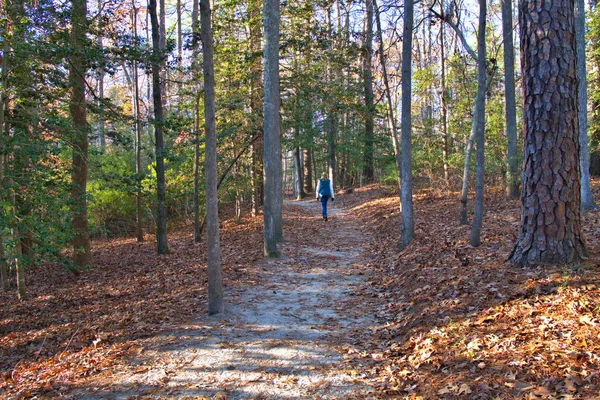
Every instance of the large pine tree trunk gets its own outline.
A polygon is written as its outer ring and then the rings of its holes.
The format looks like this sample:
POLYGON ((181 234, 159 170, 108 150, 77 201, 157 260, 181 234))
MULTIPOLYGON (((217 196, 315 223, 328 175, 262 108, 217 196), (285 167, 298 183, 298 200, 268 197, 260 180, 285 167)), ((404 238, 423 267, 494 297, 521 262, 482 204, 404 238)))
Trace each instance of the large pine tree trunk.
POLYGON ((220 256, 219 220, 218 215, 217 180, 217 163, 215 113, 214 85, 213 42, 211 24, 211 12, 209 0, 200 0, 201 33, 203 48, 204 91, 205 127, 205 169, 206 203, 208 267, 208 289, 209 315, 224 312, 220 256))
POLYGON ((373 47, 372 49, 373 33, 373 0, 365 0, 366 4, 365 14, 365 36, 363 60, 363 72, 365 100, 365 138, 363 158, 363 175, 364 183, 371 183, 374 179, 374 119, 375 111, 373 86, 372 67, 373 47))
POLYGON ((537 2, 520 0, 519 13, 524 103, 523 118, 524 143, 523 150, 523 187, 521 195, 521 214, 519 232, 510 259, 515 265, 528 266, 548 263, 561 264, 577 262, 586 257, 586 251, 582 235, 580 212, 580 176, 577 104, 577 77, 573 2, 537 2))
POLYGON ((156 172, 157 176, 157 211, 156 222, 157 228, 156 233, 158 254, 167 254, 169 251, 168 247, 166 226, 167 218, 165 181, 164 148, 163 132, 164 128, 163 106, 162 101, 161 68, 163 64, 162 60, 164 56, 161 50, 160 43, 160 30, 156 7, 156 0, 149 0, 149 11, 152 28, 152 36, 153 56, 151 65, 152 73, 153 100, 154 116, 156 172))
POLYGON ((585 0, 575 0, 575 31, 577 75, 579 79, 578 92, 578 111, 580 154, 581 182, 581 206, 583 210, 590 210, 598 208, 593 199, 590 180, 590 164, 588 140, 588 124, 587 101, 587 77, 585 42, 585 0))
POLYGON ((414 238, 415 234, 414 227, 413 203, 412 194, 413 189, 412 184, 413 180, 412 173, 412 132, 411 105, 412 83, 411 78, 412 68, 412 37, 414 14, 414 2, 410 0, 405 2, 405 8, 403 34, 402 57, 402 107, 401 124, 402 168, 401 201, 402 207, 402 239, 401 244, 402 248, 406 247, 414 238))
POLYGON ((71 90, 70 111, 73 125, 72 142, 73 151, 72 166, 72 186, 71 190, 72 212, 73 247, 73 262, 76 267, 83 267, 91 265, 92 260, 89 236, 87 213, 87 200, 86 193, 88 170, 88 137, 86 111, 85 89, 86 83, 85 39, 87 27, 86 19, 87 7, 86 0, 72 0, 72 19, 71 42, 74 50, 70 60, 69 82, 71 90))
POLYGON ((478 84, 476 125, 476 142, 477 146, 476 157, 476 191, 474 213, 470 242, 471 246, 479 246, 481 242, 480 238, 484 211, 484 155, 485 133, 485 104, 486 80, 486 49, 485 45, 487 9, 487 0, 479 0, 479 6, 480 10, 479 15, 478 40, 478 75, 477 82, 478 84))
POLYGON ((279 145, 279 86, 278 63, 279 37, 279 0, 264 0, 264 34, 265 38, 264 55, 264 147, 263 155, 264 175, 264 253, 266 257, 278 257, 276 227, 276 197, 279 197, 277 180, 280 180, 280 168, 276 165, 281 163, 281 159, 277 157, 279 145))
POLYGON ((516 199, 519 195, 519 184, 517 148, 516 100, 515 87, 514 60, 513 29, 512 10, 512 0, 502 0, 502 29, 504 41, 504 56, 505 104, 506 132, 507 139, 506 194, 506 199, 516 199))

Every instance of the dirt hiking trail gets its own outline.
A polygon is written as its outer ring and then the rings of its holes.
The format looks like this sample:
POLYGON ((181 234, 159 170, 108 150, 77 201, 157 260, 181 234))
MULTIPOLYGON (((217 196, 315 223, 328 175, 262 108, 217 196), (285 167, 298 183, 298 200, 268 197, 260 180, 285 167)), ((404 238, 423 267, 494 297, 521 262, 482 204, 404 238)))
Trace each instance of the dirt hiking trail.
POLYGON ((335 399, 372 397, 373 390, 361 373, 352 367, 352 354, 360 351, 353 346, 361 336, 369 335, 370 329, 375 323, 373 316, 375 298, 367 296, 368 276, 361 257, 362 249, 368 242, 368 232, 345 210, 338 208, 338 203, 330 203, 329 222, 320 219, 320 204, 314 200, 285 202, 284 213, 286 242, 277 246, 282 256, 278 259, 266 259, 257 266, 256 286, 225 289, 226 309, 224 314, 210 317, 203 315, 171 332, 144 341, 138 355, 127 364, 99 381, 93 381, 71 393, 72 398, 143 399, 162 398, 191 399, 213 398, 222 399, 335 399))

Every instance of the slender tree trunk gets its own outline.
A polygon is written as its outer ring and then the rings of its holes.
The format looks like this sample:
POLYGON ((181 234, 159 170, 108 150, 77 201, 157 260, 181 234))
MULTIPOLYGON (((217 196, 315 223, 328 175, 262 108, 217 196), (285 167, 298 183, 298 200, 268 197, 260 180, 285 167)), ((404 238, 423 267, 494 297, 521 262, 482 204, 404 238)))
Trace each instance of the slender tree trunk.
POLYGON ((566 264, 578 262, 587 256, 581 226, 581 202, 579 144, 577 109, 578 80, 576 66, 575 34, 573 2, 533 2, 521 0, 519 7, 519 16, 523 86, 523 130, 524 134, 523 157, 523 188, 521 194, 521 214, 519 231, 515 245, 509 258, 512 263, 521 266, 530 266, 542 264, 566 264), (548 60, 549 53, 553 57, 548 60))
POLYGON ((149 0, 149 11, 152 28, 152 38, 153 50, 151 67, 152 67, 153 96, 154 114, 155 148, 157 184, 157 211, 156 222, 157 228, 156 233, 158 254, 169 254, 166 225, 167 219, 166 199, 165 176, 164 153, 165 153, 163 135, 164 125, 160 71, 163 61, 164 56, 160 47, 160 32, 159 23, 156 10, 156 0, 149 0))
POLYGON ((277 180, 281 178, 276 164, 281 163, 277 156, 278 142, 280 138, 279 131, 279 85, 278 62, 279 38, 279 0, 264 0, 264 34, 265 38, 264 57, 264 150, 263 154, 264 176, 264 253, 266 257, 278 257, 276 231, 275 202, 280 193, 277 193, 277 180))
MULTIPOLYGON (((401 191, 401 175, 402 167, 400 149, 392 100, 387 70, 384 50, 383 37, 380 19, 380 15, 376 0, 373 1, 379 46, 379 55, 382 68, 384 85, 387 104, 387 111, 388 122, 391 132, 391 136, 395 158, 398 179, 399 195, 401 191)), ((400 200, 400 209, 402 208, 402 204, 400 200)))
MULTIPOLYGON (((263 140, 261 108, 262 67, 260 57, 258 57, 251 63, 250 69, 251 73, 250 104, 252 115, 256 116, 256 120, 252 120, 252 129, 259 137, 251 146, 251 158, 252 162, 251 173, 252 199, 252 208, 251 212, 253 217, 257 216, 263 203, 264 190, 263 183, 263 140)), ((262 38, 260 25, 257 20, 260 14, 260 0, 250 0, 248 4, 250 42, 250 50, 251 54, 256 55, 260 52, 262 38)))
POLYGON ((507 147, 506 184, 506 199, 516 199, 519 195, 519 185, 517 147, 516 101, 515 86, 514 57, 512 7, 512 0, 502 0, 502 28, 504 40, 504 63, 505 69, 504 73, 505 87, 505 111, 506 125, 507 147))
POLYGON ((578 113, 579 131, 580 153, 581 183, 581 206, 582 210, 592 210, 598 207, 594 201, 592 194, 590 179, 590 164, 588 140, 588 124, 587 101, 587 76, 585 44, 585 0, 575 0, 575 9, 574 14, 576 53, 577 62, 578 90, 578 113))
MULTIPOLYGON (((281 143, 282 127, 282 121, 278 110, 278 134, 276 144, 277 144, 275 156, 276 160, 275 167, 278 169, 276 174, 278 178, 275 181, 275 188, 274 188, 276 196, 273 205, 273 210, 275 226, 275 237, 278 243, 283 241, 283 229, 282 210, 284 190, 282 184, 284 171, 282 167, 283 156, 281 143)), ((277 102, 280 106, 279 79, 279 75, 277 84, 278 88, 277 92, 275 92, 278 98, 277 102)))
POLYGON ((440 82, 441 86, 441 119, 443 143, 442 149, 443 159, 444 180, 446 185, 450 186, 449 171, 449 139, 448 135, 447 112, 448 108, 447 103, 446 76, 445 35, 445 28, 444 23, 440 23, 440 58, 441 80, 440 82))
MULTIPOLYGON (((299 147, 294 148, 294 161, 296 174, 296 178, 295 180, 296 184, 297 200, 300 200, 307 196, 304 191, 303 186, 304 179, 303 175, 303 171, 301 157, 301 151, 299 147)), ((298 127, 295 127, 294 133, 297 141, 300 135, 298 127)))
POLYGON ((304 190, 306 193, 310 193, 313 191, 312 176, 312 152, 310 148, 305 148, 307 149, 303 149, 304 155, 304 161, 303 165, 304 171, 303 170, 304 184, 304 190))
POLYGON ((476 157, 476 191, 474 215, 472 226, 470 242, 471 246, 479 246, 481 242, 481 232, 484 210, 484 168, 485 120, 485 93, 487 88, 486 81, 486 53, 485 40, 486 36, 487 0, 479 0, 479 6, 480 10, 479 15, 478 40, 478 76, 477 81, 478 85, 477 104, 477 111, 476 142, 477 146, 476 157))
POLYGON ((365 39, 364 46, 363 67, 365 102, 366 111, 365 116, 365 137, 363 165, 363 175, 365 183, 372 183, 374 179, 374 118, 375 112, 373 88, 372 67, 372 63, 373 51, 372 47, 373 33, 373 0, 365 0, 366 4, 365 14, 365 39))
MULTIPOLYGON (((102 57, 102 61, 100 64, 98 72, 98 110, 99 108, 98 117, 98 131, 99 149, 102 154, 105 152, 106 145, 105 128, 103 108, 104 104, 104 79, 105 75, 104 66, 104 57, 102 57)), ((102 33, 104 28, 102 27, 98 29, 99 33, 97 39, 98 46, 101 51, 103 51, 103 37, 102 33)), ((102 9, 102 0, 98 0, 98 10, 102 9)))
POLYGON ((167 111, 167 105, 168 91, 169 89, 167 83, 167 68, 166 45, 166 7, 165 0, 159 0, 159 46, 161 53, 160 77, 161 91, 161 98, 163 110, 163 116, 167 111))
POLYGON ((206 140, 205 151, 206 212, 207 220, 208 286, 209 315, 224 312, 223 291, 221 272, 219 226, 217 189, 217 151, 215 117, 213 45, 213 41, 211 25, 211 12, 209 0, 200 0, 201 33, 203 48, 204 94, 205 136, 206 140))
POLYGON ((200 97, 199 92, 196 97, 194 110, 195 116, 195 131, 194 154, 194 242, 198 244, 201 240, 200 209, 199 193, 200 187, 200 135, 200 106, 199 108, 200 97))
MULTIPOLYGON (((8 110, 8 98, 7 94, 8 86, 8 70, 9 64, 8 59, 10 51, 10 46, 8 38, 9 34, 9 20, 7 15, 2 15, 5 19, 5 24, 2 28, 1 34, 4 38, 3 56, 0 60, 1 73, 0 78, 0 173, 0 187, 4 188, 0 192, 0 203, 9 200, 6 198, 10 189, 8 184, 5 180, 5 167, 8 151, 8 145, 7 141, 10 130, 5 117, 8 110)), ((4 291, 9 291, 8 266, 3 236, 0 232, 0 279, 1 289, 4 291)), ((8 215, 4 206, 1 211, 0 217, 8 219, 8 215)))
MULTIPOLYGON (((137 242, 143 242, 144 238, 143 233, 142 191, 141 188, 142 173, 141 152, 141 142, 142 134, 141 113, 139 87, 138 66, 136 60, 133 60, 133 76, 134 102, 133 106, 135 134, 135 153, 136 165, 135 169, 136 173, 136 236, 137 242)), ((132 17, 133 33, 134 37, 137 37, 137 23, 138 11, 135 5, 135 1, 132 1, 132 17)))
POLYGON ((70 111, 72 119, 73 131, 72 146, 73 146, 71 198, 72 204, 73 256, 73 262, 76 267, 84 267, 92 264, 87 214, 87 200, 86 193, 88 169, 88 138, 85 93, 86 62, 85 57, 85 44, 83 40, 86 36, 87 26, 86 18, 87 8, 86 0, 72 0, 72 20, 71 43, 75 50, 70 59, 69 81, 71 90, 70 111))
POLYGON ((411 98, 412 90, 411 69, 412 57, 412 37, 414 14, 414 6, 413 1, 405 1, 402 55, 402 110, 401 121, 402 125, 401 129, 402 163, 401 197, 402 211, 402 239, 401 244, 402 248, 406 247, 414 238, 415 234, 414 227, 413 203, 412 194, 413 187, 412 166, 412 148, 411 137, 412 133, 411 108, 412 103, 411 98))
MULTIPOLYGON (((193 170, 194 178, 194 197, 193 201, 194 215, 194 242, 199 243, 201 239, 200 208, 199 192, 200 192, 200 113, 200 100, 201 94, 198 89, 194 99, 194 164, 193 170)), ((194 83, 198 80, 198 59, 200 35, 199 22, 199 5, 198 0, 193 0, 192 11, 192 62, 192 71, 194 83)))
POLYGON ((182 0, 177 0, 176 8, 177 18, 177 55, 178 53, 177 61, 180 72, 183 67, 182 62, 183 64, 183 46, 182 23, 182 0))

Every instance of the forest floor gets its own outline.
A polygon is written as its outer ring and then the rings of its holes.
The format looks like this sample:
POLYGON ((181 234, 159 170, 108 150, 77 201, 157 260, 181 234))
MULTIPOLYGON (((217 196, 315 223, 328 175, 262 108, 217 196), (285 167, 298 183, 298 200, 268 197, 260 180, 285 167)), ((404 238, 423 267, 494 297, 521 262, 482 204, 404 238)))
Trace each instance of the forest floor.
POLYGON ((222 261, 226 292, 226 312, 210 318, 206 313, 206 273, 204 244, 194 244, 189 231, 177 230, 169 236, 171 255, 156 257, 152 238, 141 245, 130 239, 95 241, 95 267, 76 277, 54 265, 41 265, 28 273, 29 300, 17 302, 13 293, 0 293, 0 397, 5 398, 217 399, 344 398, 600 399, 600 211, 583 213, 584 230, 590 256, 586 262, 569 267, 550 266, 524 270, 512 267, 504 262, 516 237, 519 201, 504 201, 501 192, 487 191, 482 247, 468 246, 470 227, 457 224, 458 196, 429 189, 415 195, 416 241, 400 252, 400 215, 397 196, 383 188, 369 187, 336 197, 329 223, 321 220, 317 201, 287 202, 284 211, 284 241, 279 259, 262 259, 262 218, 246 218, 240 225, 227 218, 222 224, 222 261))

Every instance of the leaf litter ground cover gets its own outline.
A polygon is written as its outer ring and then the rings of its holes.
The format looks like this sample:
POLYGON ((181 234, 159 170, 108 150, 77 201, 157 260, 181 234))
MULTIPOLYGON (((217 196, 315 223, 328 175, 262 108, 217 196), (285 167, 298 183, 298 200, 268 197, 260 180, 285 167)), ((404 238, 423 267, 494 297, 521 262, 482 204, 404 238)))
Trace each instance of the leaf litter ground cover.
POLYGON ((399 251, 401 223, 397 197, 393 195, 359 203, 353 210, 373 231, 374 243, 369 247, 373 260, 370 267, 376 271, 370 284, 388 304, 378 314, 382 323, 371 340, 371 348, 360 355, 372 374, 381 397, 429 398, 472 398, 585 399, 600 398, 600 274, 599 255, 600 215, 598 211, 585 213, 583 223, 590 257, 586 262, 571 267, 549 266, 526 270, 513 267, 504 262, 516 237, 520 204, 503 200, 501 192, 493 192, 487 197, 482 243, 478 248, 469 247, 470 227, 458 225, 458 195, 442 196, 434 192, 423 191, 415 196, 416 240, 403 251, 399 251))
POLYGON ((115 240, 95 243, 95 267, 76 278, 54 266, 42 266, 28 272, 29 300, 18 304, 12 294, 0 294, 3 304, 0 326, 1 397, 176 398, 485 398, 592 399, 600 395, 599 212, 584 213, 584 226, 591 259, 578 266, 521 270, 504 263, 514 241, 518 222, 518 202, 501 201, 502 193, 493 191, 487 198, 482 247, 468 247, 470 227, 458 225, 456 193, 447 197, 423 190, 415 196, 416 241, 400 252, 400 216, 397 197, 384 188, 368 187, 337 198, 335 207, 349 209, 326 225, 318 217, 317 202, 287 206, 281 260, 262 260, 261 218, 246 220, 239 226, 226 219, 222 232, 223 265, 228 295, 228 317, 223 320, 206 317, 204 245, 194 245, 189 234, 181 232, 170 235, 171 255, 156 257, 153 241, 139 245, 132 240, 115 240))

